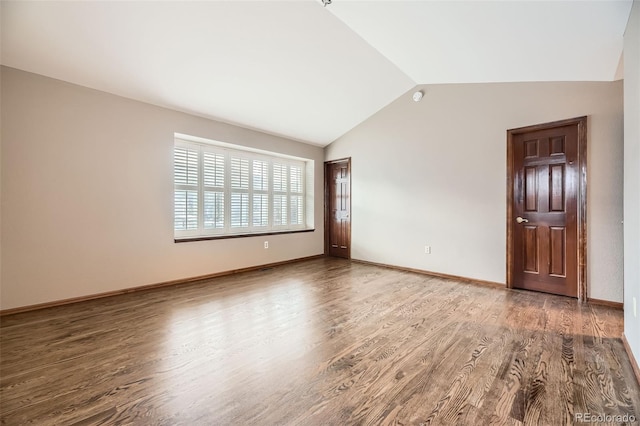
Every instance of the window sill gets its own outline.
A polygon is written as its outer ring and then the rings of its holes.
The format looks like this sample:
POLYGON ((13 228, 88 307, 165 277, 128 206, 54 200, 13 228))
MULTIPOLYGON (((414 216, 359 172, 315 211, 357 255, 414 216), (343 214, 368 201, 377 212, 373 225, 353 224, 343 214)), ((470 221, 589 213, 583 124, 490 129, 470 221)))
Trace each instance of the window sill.
POLYGON ((198 241, 216 240, 225 239, 240 238, 249 237, 264 236, 285 234, 302 233, 311 232, 315 232, 315 229, 301 229, 299 230, 275 231, 258 233, 236 234, 220 235, 210 236, 194 237, 174 238, 174 243, 178 243, 198 241))

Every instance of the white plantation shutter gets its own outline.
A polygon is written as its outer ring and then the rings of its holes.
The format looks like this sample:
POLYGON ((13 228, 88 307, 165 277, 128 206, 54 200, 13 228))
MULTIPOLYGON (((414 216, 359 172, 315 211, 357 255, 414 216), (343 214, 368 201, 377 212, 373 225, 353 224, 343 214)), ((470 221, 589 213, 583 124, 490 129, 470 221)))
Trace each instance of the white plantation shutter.
POLYGON ((298 195, 291 195, 290 200, 290 221, 291 225, 303 225, 303 197, 298 195))
POLYGON ((174 229, 186 231, 189 230, 196 230, 198 226, 198 150, 193 148, 174 147, 174 229))
POLYGON ((249 189, 249 160, 247 159, 235 157, 231 157, 231 189, 249 189))
POLYGON ((268 162, 264 160, 253 160, 253 191, 267 191, 268 189, 269 174, 268 173, 268 162))
POLYGON ((288 223, 288 198, 287 194, 288 190, 288 168, 287 164, 277 163, 273 163, 273 222, 274 226, 286 226, 288 223))
POLYGON ((273 168, 273 188, 274 192, 287 192, 287 164, 282 164, 274 163, 273 168))
POLYGON ((296 193, 300 194, 303 192, 302 169, 303 168, 299 166, 295 166, 291 165, 290 168, 290 179, 291 185, 290 189, 292 193, 296 193))
POLYGON ((203 175, 203 225, 205 230, 223 230, 225 227, 225 209, 224 194, 225 172, 225 155, 221 152, 202 151, 203 175))
POLYGON ((269 223, 269 219, 268 215, 269 211, 268 196, 267 194, 253 194, 253 219, 252 223, 254 227, 267 227, 269 223))
POLYGON ((303 229, 305 225, 305 162, 298 161, 210 144, 191 142, 176 138, 174 149, 174 234, 177 239, 223 235, 249 234, 264 232, 303 229))
POLYGON ((203 152, 204 174, 204 186, 209 187, 217 187, 221 189, 224 189, 225 173, 225 158, 223 154, 210 152, 203 152))
POLYGON ((214 191, 204 191, 204 229, 222 229, 225 227, 224 216, 225 218, 224 209, 224 192, 214 191))
POLYGON ((290 225, 303 225, 304 213, 303 204, 304 200, 303 195, 304 189, 302 166, 290 165, 290 225))
POLYGON ((249 226, 249 196, 248 192, 249 188, 249 159, 237 157, 231 156, 231 196, 230 200, 231 218, 231 228, 244 228, 249 226))
POLYGON ((249 198, 247 193, 232 192, 231 195, 230 208, 231 206, 231 228, 237 228, 248 227, 249 223, 249 198))
POLYGON ((193 230, 198 228, 198 202, 197 191, 174 190, 174 230, 193 230))
POLYGON ((269 162, 265 160, 257 159, 252 160, 252 188, 253 192, 252 205, 252 224, 254 228, 267 228, 269 225, 269 196, 268 192, 269 188, 269 162))
POLYGON ((198 150, 178 147, 174 147, 174 181, 176 185, 184 185, 197 186, 198 182, 198 150))
POLYGON ((274 218, 274 225, 278 226, 287 225, 287 196, 279 194, 274 194, 274 214, 273 212, 274 218))

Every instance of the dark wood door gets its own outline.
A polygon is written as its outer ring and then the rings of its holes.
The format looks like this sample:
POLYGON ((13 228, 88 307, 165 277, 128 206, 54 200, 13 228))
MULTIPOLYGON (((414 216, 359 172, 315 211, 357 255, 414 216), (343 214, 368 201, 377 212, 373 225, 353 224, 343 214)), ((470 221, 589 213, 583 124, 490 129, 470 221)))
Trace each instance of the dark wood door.
POLYGON ((511 173, 512 189, 510 223, 511 237, 512 287, 578 297, 579 253, 578 249, 579 231, 578 226, 581 170, 579 134, 581 122, 561 123, 556 125, 536 126, 510 135, 512 168, 511 173))
POLYGON ((326 254, 339 257, 350 258, 351 222, 351 198, 350 200, 351 186, 350 159, 344 159, 325 163, 325 194, 326 198, 325 207, 325 247, 326 254))

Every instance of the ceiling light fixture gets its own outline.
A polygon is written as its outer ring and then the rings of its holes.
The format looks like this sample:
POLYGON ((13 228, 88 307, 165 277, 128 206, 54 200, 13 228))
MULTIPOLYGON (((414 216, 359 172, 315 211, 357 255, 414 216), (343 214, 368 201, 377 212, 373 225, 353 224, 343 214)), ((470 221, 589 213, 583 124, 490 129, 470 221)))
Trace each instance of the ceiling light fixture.
POLYGON ((333 0, 322 0, 322 2, 324 6, 325 7, 333 2, 331 1, 333 0))
POLYGON ((413 95, 412 97, 415 102, 418 102, 422 100, 423 96, 423 92, 421 91, 416 91, 413 95))

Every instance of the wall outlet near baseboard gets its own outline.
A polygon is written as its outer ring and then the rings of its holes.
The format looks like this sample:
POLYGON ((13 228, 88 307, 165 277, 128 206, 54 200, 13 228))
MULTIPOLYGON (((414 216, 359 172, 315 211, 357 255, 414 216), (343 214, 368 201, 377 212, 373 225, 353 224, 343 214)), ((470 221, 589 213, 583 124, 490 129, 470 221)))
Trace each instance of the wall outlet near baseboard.
POLYGON ((269 243, 270 242, 266 241, 264 243, 264 249, 268 249, 269 247, 269 243))
POLYGON ((431 246, 425 245, 424 249, 424 253, 427 254, 431 254, 431 246))

